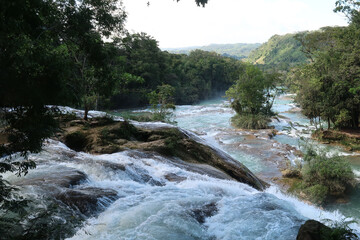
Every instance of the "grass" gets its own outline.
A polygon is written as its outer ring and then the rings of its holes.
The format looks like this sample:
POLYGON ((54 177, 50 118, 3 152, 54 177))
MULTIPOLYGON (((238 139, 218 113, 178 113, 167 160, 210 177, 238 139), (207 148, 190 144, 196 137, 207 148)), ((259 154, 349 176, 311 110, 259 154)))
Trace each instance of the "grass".
POLYGON ((125 111, 127 112, 116 113, 112 113, 112 114, 120 116, 127 120, 132 120, 140 122, 163 122, 172 124, 176 124, 177 123, 173 120, 173 116, 172 112, 168 112, 164 114, 161 114, 157 112, 137 112, 125 111))
POLYGON ((138 129, 127 121, 123 121, 125 122, 121 122, 119 127, 113 128, 104 128, 100 133, 101 140, 105 142, 111 142, 115 139, 124 139, 133 141, 134 140, 143 140, 145 137, 138 129))
POLYGON ((269 128, 269 123, 271 122, 270 118, 272 117, 261 114, 253 115, 252 114, 240 115, 236 114, 231 120, 232 124, 236 127, 244 129, 265 129, 269 128))

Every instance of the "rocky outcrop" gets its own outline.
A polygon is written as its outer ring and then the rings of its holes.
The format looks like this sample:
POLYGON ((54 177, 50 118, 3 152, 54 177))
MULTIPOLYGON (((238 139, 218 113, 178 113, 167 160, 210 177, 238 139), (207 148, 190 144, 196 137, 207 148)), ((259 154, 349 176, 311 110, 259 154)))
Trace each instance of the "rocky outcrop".
POLYGON ((358 235, 353 232, 348 226, 341 224, 335 224, 332 228, 324 225, 324 224, 315 220, 308 220, 300 227, 296 240, 324 240, 337 239, 341 240, 345 239, 350 240, 356 240, 360 239, 358 235))
POLYGON ((98 119, 92 119, 87 122, 76 120, 63 123, 63 132, 58 135, 58 139, 62 141, 69 147, 77 151, 83 151, 95 154, 106 154, 113 153, 130 149, 137 150, 149 153, 153 152, 165 156, 176 164, 183 166, 188 170, 208 175, 214 177, 224 179, 234 180, 245 183, 259 190, 263 189, 268 185, 259 179, 248 169, 242 164, 223 152, 207 144, 194 134, 166 124, 142 123, 131 123, 124 121, 117 122, 113 121, 102 121, 98 119))
POLYGON ((77 189, 69 189, 60 193, 54 197, 59 200, 65 204, 73 208, 79 210, 83 214, 87 216, 91 216, 102 210, 108 206, 114 201, 118 198, 116 191, 109 189, 104 189, 92 187, 84 187, 77 189))
POLYGON ((197 221, 201 224, 205 223, 205 219, 214 215, 218 212, 218 210, 216 204, 217 203, 210 203, 198 208, 192 209, 191 214, 195 219, 197 221))
POLYGON ((296 240, 325 240, 328 238, 325 238, 326 233, 330 232, 331 230, 332 229, 319 222, 314 220, 308 220, 300 227, 296 240))
POLYGON ((35 173, 31 173, 17 181, 12 182, 17 186, 34 188, 43 195, 51 198, 48 199, 55 199, 77 211, 79 211, 86 216, 94 216, 118 198, 117 193, 113 190, 94 187, 85 187, 81 185, 87 180, 87 176, 85 173, 70 167, 62 166, 49 166, 46 171, 35 173))

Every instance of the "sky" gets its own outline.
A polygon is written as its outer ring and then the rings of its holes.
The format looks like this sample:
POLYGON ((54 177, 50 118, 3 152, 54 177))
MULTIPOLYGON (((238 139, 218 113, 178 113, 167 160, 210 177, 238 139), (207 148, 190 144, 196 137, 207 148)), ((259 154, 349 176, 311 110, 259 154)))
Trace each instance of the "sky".
POLYGON ((282 35, 283 34, 307 30, 316 30, 325 26, 343 26, 347 25, 347 20, 342 14, 334 13, 335 0, 209 0, 205 8, 197 6, 194 0, 181 0, 178 3, 173 0, 123 0, 123 4, 128 15, 126 24, 126 28, 132 33, 144 32, 155 38, 159 43, 159 48, 176 48, 192 46, 203 46, 215 43, 219 44, 232 43, 261 43, 265 42, 272 36, 276 34, 282 35), (149 1, 150 5, 146 5, 149 1))

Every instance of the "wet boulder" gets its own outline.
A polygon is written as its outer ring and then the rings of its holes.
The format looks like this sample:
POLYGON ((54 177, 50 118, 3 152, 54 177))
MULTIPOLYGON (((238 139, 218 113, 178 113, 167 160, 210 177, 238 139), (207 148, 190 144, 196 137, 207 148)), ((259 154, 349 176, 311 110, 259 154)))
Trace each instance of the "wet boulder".
POLYGON ((52 187, 61 188, 68 188, 72 186, 77 185, 84 181, 86 181, 87 177, 85 173, 73 168, 61 166, 50 166, 44 171, 39 171, 35 173, 30 173, 25 177, 21 178, 13 184, 20 186, 38 186, 42 188, 48 188, 52 187))
POLYGON ((218 210, 216 204, 217 203, 210 203, 198 208, 192 209, 191 214, 195 219, 197 221, 201 224, 205 223, 205 219, 214 215, 218 212, 218 210))
POLYGON ((105 189, 93 187, 83 187, 76 189, 69 189, 56 195, 55 198, 74 209, 79 210, 83 214, 87 216, 93 216, 93 215, 107 207, 114 201, 119 198, 116 191, 109 189, 105 189))
POLYGON ((300 227, 296 240, 325 240, 327 239, 325 236, 327 232, 331 232, 331 228, 330 228, 319 222, 314 220, 308 220, 300 227))

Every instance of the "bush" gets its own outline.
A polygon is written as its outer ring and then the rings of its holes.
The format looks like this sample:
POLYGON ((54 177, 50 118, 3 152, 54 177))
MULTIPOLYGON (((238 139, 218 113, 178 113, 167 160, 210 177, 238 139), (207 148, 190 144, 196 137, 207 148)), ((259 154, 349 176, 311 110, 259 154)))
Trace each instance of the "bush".
POLYGON ((317 204, 321 204, 327 196, 328 194, 328 188, 325 186, 318 184, 312 186, 311 187, 305 188, 304 192, 309 196, 312 201, 313 202, 317 204))
POLYGON ((331 228, 327 230, 323 229, 325 230, 322 233, 323 239, 330 240, 355 240, 359 239, 359 238, 355 232, 354 234, 354 230, 349 227, 350 224, 355 223, 355 221, 347 221, 344 219, 340 221, 333 221, 328 219, 326 220, 325 220, 331 228))
POLYGON ((84 133, 79 131, 75 131, 77 132, 70 133, 65 136, 65 144, 70 148, 76 151, 84 151, 84 150, 88 143, 88 139, 84 133))
POLYGON ((351 168, 349 163, 339 156, 327 157, 324 152, 317 153, 314 149, 310 148, 306 152, 304 157, 305 163, 302 170, 303 179, 304 187, 305 187, 304 191, 308 193, 314 202, 321 203, 325 201, 327 197, 332 196, 340 196, 344 194, 352 185, 354 181, 354 175, 351 168))
POLYGON ((135 126, 131 124, 127 121, 123 121, 125 122, 121 122, 119 127, 113 128, 104 128, 100 133, 101 140, 104 142, 111 142, 116 139, 124 139, 132 141, 138 140, 142 141, 146 139, 146 137, 144 133, 138 130, 135 126))
POLYGON ((232 124, 236 127, 246 129, 264 129, 269 128, 268 124, 271 122, 270 117, 262 114, 252 115, 253 114, 239 115, 238 114, 231 118, 231 120, 232 124))

